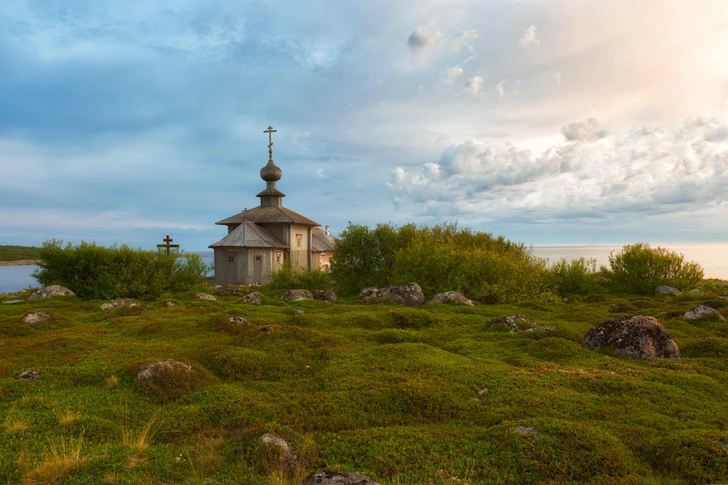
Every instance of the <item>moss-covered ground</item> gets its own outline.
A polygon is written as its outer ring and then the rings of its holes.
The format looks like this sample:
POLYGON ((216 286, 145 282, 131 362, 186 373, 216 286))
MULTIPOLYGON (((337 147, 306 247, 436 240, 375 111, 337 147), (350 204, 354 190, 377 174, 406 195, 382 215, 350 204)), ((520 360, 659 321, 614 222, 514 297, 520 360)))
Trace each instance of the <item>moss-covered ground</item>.
POLYGON ((621 484, 702 484, 728 481, 728 325, 715 319, 691 323, 682 320, 682 313, 705 302, 728 313, 728 302, 713 294, 679 297, 641 297, 597 295, 572 300, 469 307, 437 304, 410 309, 391 304, 361 305, 354 299, 328 303, 319 301, 281 302, 281 291, 264 291, 264 306, 240 303, 240 296, 218 296, 216 302, 195 300, 194 291, 147 303, 149 311, 100 311, 101 302, 62 297, 0 306, 0 483, 136 484, 193 483, 299 484, 308 472, 326 468, 366 473, 384 484, 566 483, 621 484), (580 341, 591 327, 610 319, 633 314, 652 315, 662 322, 682 351, 683 361, 632 361, 584 349, 580 341), (141 386, 134 377, 143 365, 169 359, 193 365, 193 377, 141 386), (509 333, 487 324, 495 318, 518 313, 557 330, 509 333), (286 439, 299 460, 293 463, 260 444, 258 438, 267 431, 286 439), (50 311, 51 320, 31 327, 21 320, 30 311, 50 311), (42 374, 38 381, 15 380, 12 376, 31 368, 42 374), (229 322, 226 314, 241 316, 252 324, 246 329, 229 322), (533 428, 535 432, 516 433, 518 427, 533 428), (293 308, 304 309, 304 315, 294 317, 293 308))

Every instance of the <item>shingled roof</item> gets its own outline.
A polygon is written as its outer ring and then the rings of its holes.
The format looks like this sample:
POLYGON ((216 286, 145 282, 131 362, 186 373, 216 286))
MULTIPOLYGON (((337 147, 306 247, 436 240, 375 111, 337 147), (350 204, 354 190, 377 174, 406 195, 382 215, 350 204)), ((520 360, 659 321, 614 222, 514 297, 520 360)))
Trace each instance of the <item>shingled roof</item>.
POLYGON ((313 228, 312 233, 312 252, 330 252, 334 251, 334 240, 329 236, 327 236, 324 232, 317 228, 313 228))
POLYGON ((281 206, 273 206, 271 207, 257 207, 243 211, 226 219, 216 222, 217 225, 233 225, 248 222, 263 224, 272 224, 276 223, 289 224, 298 224, 308 226, 319 226, 320 224, 305 217, 291 210, 281 206))
POLYGON ((233 247, 256 248, 279 248, 284 249, 288 247, 263 227, 250 222, 243 222, 223 239, 209 246, 210 248, 219 247, 233 247))

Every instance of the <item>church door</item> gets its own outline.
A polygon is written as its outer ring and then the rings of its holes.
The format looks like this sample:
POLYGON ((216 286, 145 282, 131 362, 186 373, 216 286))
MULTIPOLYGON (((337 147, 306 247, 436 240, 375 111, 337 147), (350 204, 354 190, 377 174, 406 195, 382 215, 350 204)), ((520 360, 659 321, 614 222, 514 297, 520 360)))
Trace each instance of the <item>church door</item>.
POLYGON ((254 258, 253 277, 255 283, 263 283, 263 255, 255 255, 254 258))

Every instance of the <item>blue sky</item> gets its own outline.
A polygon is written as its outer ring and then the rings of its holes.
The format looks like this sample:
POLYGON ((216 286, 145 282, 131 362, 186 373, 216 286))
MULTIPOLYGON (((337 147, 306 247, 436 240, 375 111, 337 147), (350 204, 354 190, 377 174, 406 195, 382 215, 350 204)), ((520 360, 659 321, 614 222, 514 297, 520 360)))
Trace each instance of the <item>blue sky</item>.
POLYGON ((38 245, 50 238, 152 248, 168 233, 188 251, 203 250, 226 233, 213 223, 259 203, 255 195, 265 187, 257 172, 267 162, 267 125, 274 126, 274 158, 284 175, 277 187, 286 194, 284 205, 338 232, 350 221, 370 225, 382 222, 431 224, 447 220, 530 244, 728 241, 728 1, 526 1, 203 1, 3 0, 0 4, 0 244, 38 245))

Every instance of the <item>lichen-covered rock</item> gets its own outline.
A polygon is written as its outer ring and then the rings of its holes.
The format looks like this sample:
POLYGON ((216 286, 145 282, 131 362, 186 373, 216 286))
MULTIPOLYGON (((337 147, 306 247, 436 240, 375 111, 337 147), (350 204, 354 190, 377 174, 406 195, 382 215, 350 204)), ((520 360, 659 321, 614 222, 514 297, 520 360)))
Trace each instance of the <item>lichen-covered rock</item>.
POLYGON ((514 434, 520 434, 526 436, 539 437, 539 433, 536 429, 535 427, 527 427, 519 425, 512 430, 514 434))
POLYGON ((663 326, 653 317, 641 315, 624 317, 614 320, 608 321, 589 330, 583 340, 584 346, 591 351, 604 347, 612 347, 616 355, 634 359, 680 359, 680 352, 677 346, 663 326))
POLYGON ((664 285, 656 288, 655 293, 655 295, 666 295, 664 294, 676 296, 680 294, 680 290, 677 289, 669 286, 664 285))
POLYGON ((490 323, 489 327, 503 326, 507 327, 510 331, 515 332, 535 327, 536 322, 529 318, 519 315, 511 315, 498 318, 490 323))
POLYGON ((75 294, 70 290, 66 288, 59 285, 50 285, 39 290, 32 294, 28 299, 31 300, 42 299, 49 298, 57 296, 75 296, 75 294))
POLYGON ((216 297, 212 295, 205 293, 201 292, 197 292, 195 295, 197 299, 211 301, 216 301, 216 297))
POLYGON ((245 319, 241 317, 230 314, 225 315, 227 316, 228 321, 241 327, 249 327, 250 323, 245 319))
POLYGON ((381 485, 370 477, 358 473, 339 471, 340 472, 320 471, 309 475, 303 480, 302 485, 381 485))
POLYGON ((34 381, 39 379, 40 375, 41 374, 37 371, 33 370, 25 370, 13 376, 15 379, 22 380, 29 380, 34 381))
POLYGON ((403 305, 413 307, 422 305, 425 301, 424 295, 421 288, 417 283, 412 282, 405 285, 397 286, 370 287, 362 290, 359 297, 364 303, 372 303, 382 299, 390 299, 403 305))
POLYGON ((695 288, 689 291, 691 292, 689 293, 698 295, 703 293, 702 290, 698 289, 699 288, 695 288))
POLYGON ((434 296, 425 303, 445 303, 462 304, 470 306, 474 306, 473 302, 467 298, 459 292, 455 291, 449 291, 444 293, 440 293, 434 296))
POLYGON ((704 305, 700 305, 684 313, 684 320, 695 320, 703 317, 710 316, 715 316, 721 320, 725 322, 725 318, 716 310, 708 306, 704 305))
POLYGON ((313 299, 313 295, 310 291, 303 289, 295 289, 293 290, 289 290, 284 293, 281 299, 287 301, 298 301, 310 299, 313 299))
POLYGON ((296 316, 301 316, 305 314, 304 310, 296 308, 294 309, 293 310, 293 315, 296 316))
POLYGON ((37 324, 47 320, 51 317, 51 313, 46 311, 41 311, 39 312, 33 312, 29 313, 23 317, 23 322, 29 325, 37 324))
POLYGON ((333 302, 337 300, 337 296, 334 292, 325 290, 318 290, 313 293, 313 299, 320 300, 329 302, 333 302))
POLYGON ((527 332, 545 331, 547 332, 556 330, 557 326, 538 326, 540 327, 535 327, 526 329, 527 332))
POLYGON ((261 293, 257 292, 252 292, 246 295, 242 298, 241 302, 247 303, 259 306, 262 305, 262 297, 261 293))
POLYGON ((165 306, 169 308, 177 306, 176 302, 168 301, 165 303, 165 306))
POLYGON ((147 310, 146 306, 134 300, 127 298, 118 298, 110 301, 101 305, 101 310, 115 310, 124 307, 132 308, 136 308, 140 310, 147 310))
POLYGON ((278 448, 280 455, 285 458, 291 459, 295 459, 295 454, 291 451, 290 447, 287 442, 283 439, 275 435, 270 433, 266 433, 259 438, 259 441, 264 445, 273 447, 278 448))
POLYGON ((185 363, 168 360, 163 361, 157 361, 142 368, 136 376, 138 380, 147 380, 153 377, 158 376, 164 373, 185 374, 190 374, 193 370, 191 366, 185 363))

